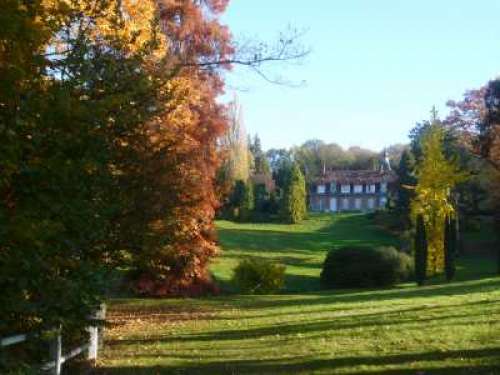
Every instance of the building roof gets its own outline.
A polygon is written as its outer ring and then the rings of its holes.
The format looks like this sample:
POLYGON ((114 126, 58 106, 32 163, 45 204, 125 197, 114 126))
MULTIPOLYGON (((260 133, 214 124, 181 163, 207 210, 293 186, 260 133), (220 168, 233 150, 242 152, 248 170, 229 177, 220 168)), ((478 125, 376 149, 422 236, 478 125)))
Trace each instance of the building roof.
POLYGON ((328 171, 322 176, 315 179, 315 183, 331 183, 333 182, 341 184, 371 184, 384 182, 391 183, 397 181, 397 176, 395 172, 391 170, 384 170, 380 171, 374 170, 334 170, 332 171, 328 171))

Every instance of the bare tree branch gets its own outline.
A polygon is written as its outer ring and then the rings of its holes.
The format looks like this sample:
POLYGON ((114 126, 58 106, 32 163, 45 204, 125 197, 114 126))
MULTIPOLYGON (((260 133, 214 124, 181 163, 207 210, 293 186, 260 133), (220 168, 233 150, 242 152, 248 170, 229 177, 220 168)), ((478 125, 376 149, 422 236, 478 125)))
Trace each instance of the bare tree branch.
POLYGON ((230 58, 224 59, 217 59, 205 61, 191 62, 186 61, 179 64, 182 67, 198 67, 209 70, 216 70, 222 67, 238 65, 248 68, 267 82, 274 84, 290 86, 295 87, 302 86, 303 82, 298 84, 289 81, 280 76, 273 76, 265 70, 269 65, 274 66, 280 63, 285 64, 300 63, 310 54, 311 50, 302 45, 301 40, 307 31, 298 30, 289 26, 285 31, 280 33, 278 39, 272 43, 264 42, 254 38, 242 37, 236 40, 233 45, 234 52, 230 58))

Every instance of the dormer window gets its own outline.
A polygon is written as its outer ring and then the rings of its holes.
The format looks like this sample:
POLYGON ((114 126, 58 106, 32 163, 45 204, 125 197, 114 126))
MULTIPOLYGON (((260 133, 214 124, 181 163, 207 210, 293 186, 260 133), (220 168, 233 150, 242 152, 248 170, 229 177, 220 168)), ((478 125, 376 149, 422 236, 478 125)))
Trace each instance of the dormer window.
POLYGON ((324 194, 326 190, 326 186, 324 185, 317 185, 317 193, 320 194, 324 194))

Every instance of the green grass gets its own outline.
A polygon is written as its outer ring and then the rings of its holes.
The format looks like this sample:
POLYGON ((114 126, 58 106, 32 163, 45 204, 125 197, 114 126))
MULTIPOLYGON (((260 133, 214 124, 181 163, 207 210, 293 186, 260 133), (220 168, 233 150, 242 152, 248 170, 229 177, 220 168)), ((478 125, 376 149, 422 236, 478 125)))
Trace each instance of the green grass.
POLYGON ((436 278, 427 286, 419 288, 410 283, 386 290, 314 291, 325 251, 334 246, 350 243, 365 244, 395 244, 396 240, 377 230, 364 215, 314 216, 302 225, 288 226, 265 224, 254 225, 219 222, 221 241, 226 253, 212 267, 215 274, 222 282, 229 280, 232 268, 240 257, 252 255, 279 259, 289 266, 286 294, 267 296, 248 296, 232 295, 200 299, 117 299, 110 301, 109 316, 112 325, 107 331, 105 349, 100 361, 98 374, 373 374, 500 374, 500 278, 494 277, 495 262, 484 254, 462 258, 459 265, 457 281, 447 284, 436 278))
POLYGON ((232 272, 239 260, 245 257, 264 257, 287 265, 285 292, 296 292, 313 291, 319 289, 319 276, 324 258, 327 251, 335 247, 354 244, 371 246, 386 245, 398 245, 398 240, 373 225, 366 215, 355 214, 335 215, 321 214, 323 215, 312 215, 308 220, 301 224, 292 225, 280 224, 245 224, 222 221, 218 222, 218 230, 221 246, 223 250, 222 256, 215 261, 211 271, 225 290, 234 291, 230 282, 232 272))

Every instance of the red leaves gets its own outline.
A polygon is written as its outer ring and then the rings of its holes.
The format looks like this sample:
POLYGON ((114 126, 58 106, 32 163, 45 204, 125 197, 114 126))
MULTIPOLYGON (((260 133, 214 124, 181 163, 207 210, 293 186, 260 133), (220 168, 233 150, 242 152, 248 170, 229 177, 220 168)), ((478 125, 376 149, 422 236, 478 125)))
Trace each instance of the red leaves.
POLYGON ((149 142, 154 145, 146 148, 144 157, 148 165, 147 170, 157 172, 148 176, 148 192, 157 199, 149 199, 152 207, 145 210, 150 216, 150 230, 138 255, 139 277, 135 287, 139 293, 152 296, 195 295, 217 292, 208 272, 208 263, 218 252, 213 221, 217 204, 215 189, 215 175, 219 164, 216 142, 226 129, 226 120, 223 107, 215 100, 223 89, 223 80, 215 70, 208 71, 197 65, 199 61, 224 59, 232 51, 228 29, 218 23, 217 16, 225 7, 228 1, 163 0, 160 11, 163 28, 171 45, 171 51, 182 63, 190 66, 181 70, 180 75, 169 83, 170 100, 163 104, 167 109, 164 116, 147 125, 149 142))

